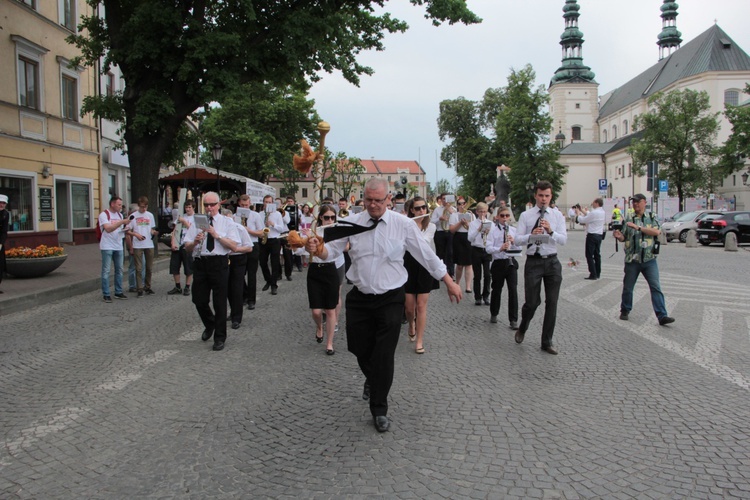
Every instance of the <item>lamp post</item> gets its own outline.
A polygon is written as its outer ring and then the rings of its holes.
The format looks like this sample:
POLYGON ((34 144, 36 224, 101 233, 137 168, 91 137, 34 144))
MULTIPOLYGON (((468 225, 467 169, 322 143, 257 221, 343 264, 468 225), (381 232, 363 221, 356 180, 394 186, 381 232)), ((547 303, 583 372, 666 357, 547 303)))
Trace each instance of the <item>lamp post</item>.
POLYGON ((219 143, 215 143, 212 148, 212 154, 217 172, 217 193, 219 196, 219 200, 221 203, 220 184, 220 163, 223 152, 223 148, 219 143))
POLYGON ((748 178, 750 177, 749 171, 745 171, 741 176, 743 184, 743 185, 747 186, 748 182, 748 178))

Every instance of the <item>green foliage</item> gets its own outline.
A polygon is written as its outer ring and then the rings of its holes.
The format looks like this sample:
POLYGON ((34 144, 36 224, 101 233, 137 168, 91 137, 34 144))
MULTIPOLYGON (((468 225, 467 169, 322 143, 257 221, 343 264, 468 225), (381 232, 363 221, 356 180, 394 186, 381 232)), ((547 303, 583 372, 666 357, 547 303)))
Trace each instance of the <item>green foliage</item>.
POLYGON ((648 161, 656 161, 659 165, 659 179, 668 179, 671 196, 677 194, 681 207, 685 197, 700 195, 707 195, 721 179, 721 173, 715 161, 718 154, 714 145, 719 128, 718 113, 711 113, 708 92, 687 89, 655 94, 648 99, 649 112, 639 115, 634 122, 634 128, 644 131, 642 138, 634 141, 628 152, 632 157, 634 172, 643 176, 648 161))
POLYGON ((455 168, 462 181, 462 192, 480 201, 489 194, 489 186, 497 181, 496 167, 502 164, 510 166, 511 197, 517 206, 525 204, 528 196, 527 184, 541 180, 549 180, 557 190, 561 189, 566 168, 557 163, 558 151, 557 145, 548 143, 548 134, 551 127, 551 119, 546 111, 549 98, 543 87, 534 88, 535 73, 530 65, 519 71, 511 70, 506 87, 486 90, 482 102, 474 102, 461 98, 441 102, 438 123, 441 140, 452 139, 452 143, 442 149, 441 157, 450 167, 455 168))
MULTIPOLYGON (((155 197, 159 168, 179 134, 184 120, 196 110, 220 99, 234 89, 248 83, 267 83, 277 88, 319 78, 320 73, 339 70, 348 81, 358 85, 360 75, 373 73, 372 69, 357 62, 357 56, 364 50, 384 50, 382 41, 386 33, 403 32, 408 26, 388 14, 375 15, 374 8, 384 6, 384 0, 361 0, 310 2, 279 2, 275 0, 236 0, 231 2, 212 0, 87 0, 93 14, 82 17, 79 32, 67 39, 81 50, 81 56, 71 64, 95 66, 102 60, 103 75, 115 64, 121 69, 126 86, 122 96, 122 117, 133 182, 133 195, 155 197)), ((426 5, 427 17, 436 21, 474 23, 480 20, 466 7, 466 0, 411 0, 416 5, 426 5)), ((87 104, 98 116, 113 115, 107 103, 102 99, 87 104)))
POLYGON ((328 152, 325 163, 327 168, 326 180, 333 185, 333 189, 336 199, 343 197, 349 198, 358 187, 363 187, 365 180, 360 180, 366 169, 362 164, 360 158, 348 157, 343 151, 331 156, 328 152))
MULTIPOLYGON (((750 105, 742 106, 727 106, 724 113, 731 124, 732 128, 731 134, 721 149, 721 154, 720 165, 723 176, 727 176, 743 168, 746 160, 750 155, 750 105)), ((750 84, 746 84, 745 94, 750 94, 750 84)))

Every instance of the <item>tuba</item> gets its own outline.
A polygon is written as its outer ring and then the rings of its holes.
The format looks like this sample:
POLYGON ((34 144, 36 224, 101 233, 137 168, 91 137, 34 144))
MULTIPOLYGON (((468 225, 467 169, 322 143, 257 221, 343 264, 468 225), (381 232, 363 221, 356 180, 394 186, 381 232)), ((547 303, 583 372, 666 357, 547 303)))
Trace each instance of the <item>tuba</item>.
MULTIPOLYGON (((449 219, 447 220, 440 220, 441 228, 444 232, 449 230, 449 219)), ((454 212, 452 212, 453 208, 448 206, 447 211, 446 211, 445 207, 442 214, 444 217, 447 213, 448 216, 454 212)))

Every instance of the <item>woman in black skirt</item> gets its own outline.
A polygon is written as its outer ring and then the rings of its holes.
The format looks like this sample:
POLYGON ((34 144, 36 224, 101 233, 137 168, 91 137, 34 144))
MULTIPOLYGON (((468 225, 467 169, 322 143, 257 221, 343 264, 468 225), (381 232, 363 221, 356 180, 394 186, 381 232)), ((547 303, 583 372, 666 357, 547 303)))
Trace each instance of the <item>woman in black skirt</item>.
MULTIPOLYGON (((409 341, 416 342, 414 351, 418 354, 424 354, 424 346, 423 341, 427 317, 427 305, 429 297, 431 291, 439 288, 439 281, 432 277, 428 271, 406 251, 404 255, 404 266, 408 275, 405 285, 405 309, 407 320, 409 324, 409 341)), ((428 215, 428 207, 424 198, 417 196, 407 201, 404 208, 406 215, 411 218, 428 215)), ((426 216, 415 220, 425 241, 434 249, 434 237, 436 226, 430 223, 430 217, 426 216)))
MULTIPOLYGON (((323 333, 323 319, 322 315, 325 310, 326 317, 326 354, 331 355, 335 353, 333 343, 335 328, 338 321, 336 309, 339 303, 341 280, 338 268, 343 268, 345 258, 341 255, 333 260, 325 261, 313 255, 308 266, 307 283, 309 306, 312 311, 312 316, 316 326, 316 341, 321 344, 324 340, 323 333)), ((336 211, 332 205, 324 205, 320 210, 317 220, 317 226, 326 226, 336 222, 336 211)))
POLYGON ((468 239, 468 231, 469 225, 475 218, 474 214, 467 210, 467 201, 462 197, 457 197, 457 212, 453 213, 449 220, 449 229, 453 236, 453 258, 455 266, 455 281, 459 286, 463 275, 465 278, 465 291, 468 295, 472 292, 473 274, 471 255, 471 244, 468 239))

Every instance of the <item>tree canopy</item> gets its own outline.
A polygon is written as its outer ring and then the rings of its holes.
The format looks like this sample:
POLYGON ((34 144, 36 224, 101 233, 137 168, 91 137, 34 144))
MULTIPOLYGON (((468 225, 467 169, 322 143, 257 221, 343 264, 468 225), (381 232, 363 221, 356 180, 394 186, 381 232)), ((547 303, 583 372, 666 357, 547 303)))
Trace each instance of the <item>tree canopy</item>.
MULTIPOLYGON (((404 31, 408 25, 387 13, 375 14, 375 8, 384 6, 387 0, 341 0, 318 2, 263 0, 236 0, 231 2, 210 0, 87 0, 94 14, 82 17, 79 33, 68 38, 83 52, 71 64, 95 66, 102 60, 101 70, 104 75, 114 64, 120 68, 125 84, 125 90, 116 96, 96 96, 86 100, 83 112, 93 112, 95 116, 122 121, 131 170, 133 195, 155 196, 158 171, 186 118, 197 109, 220 99, 232 89, 247 83, 264 82, 279 87, 319 78, 321 73, 339 70, 348 81, 357 84, 361 75, 371 74, 373 70, 357 62, 357 56, 364 50, 383 50, 384 34, 404 31)), ((466 0, 410 0, 413 5, 425 5, 426 15, 434 24, 462 22, 469 24, 481 21, 466 5, 466 0)))
MULTIPOLYGON (((732 127, 732 131, 729 137, 721 149, 721 162, 722 172, 725 176, 731 174, 744 167, 745 162, 750 155, 750 105, 742 106, 727 106, 725 110, 725 115, 729 121, 732 127)), ((750 84, 746 84, 745 94, 750 94, 750 84)))
POLYGON ((648 161, 656 161, 659 167, 658 178, 668 180, 670 194, 677 194, 681 208, 686 197, 710 193, 722 177, 716 162, 717 154, 715 142, 719 127, 718 113, 711 113, 708 92, 686 89, 653 94, 648 100, 649 112, 639 115, 634 121, 634 129, 643 130, 642 138, 634 140, 627 152, 633 157, 633 170, 639 175, 643 175, 648 161))
POLYGON ((474 198, 481 200, 488 194, 490 185, 496 182, 496 167, 502 164, 510 165, 511 198, 516 206, 524 205, 528 197, 528 185, 539 180, 551 181, 557 193, 561 189, 566 168, 558 163, 558 145, 547 142, 552 120, 546 110, 549 99, 544 87, 534 87, 535 72, 529 64, 519 71, 511 69, 506 87, 487 89, 481 102, 468 101, 464 97, 441 102, 438 121, 440 140, 452 139, 451 143, 442 150, 441 158, 461 176, 463 189, 474 198))

